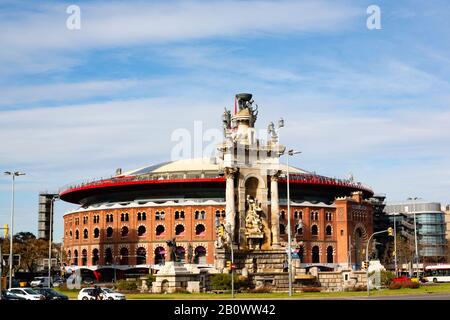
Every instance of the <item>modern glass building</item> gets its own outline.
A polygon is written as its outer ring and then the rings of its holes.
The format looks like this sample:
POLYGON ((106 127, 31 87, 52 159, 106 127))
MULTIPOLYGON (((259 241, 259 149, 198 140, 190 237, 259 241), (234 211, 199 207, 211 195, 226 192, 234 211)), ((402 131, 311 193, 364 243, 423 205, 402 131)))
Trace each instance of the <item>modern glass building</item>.
POLYGON ((420 261, 426 263, 431 263, 444 262, 446 259, 446 233, 445 214, 441 209, 441 203, 416 203, 411 202, 407 203, 391 205, 387 205, 385 210, 389 216, 397 215, 396 216, 402 228, 402 234, 414 245, 415 238, 414 231, 414 213, 416 217, 418 247, 420 261))

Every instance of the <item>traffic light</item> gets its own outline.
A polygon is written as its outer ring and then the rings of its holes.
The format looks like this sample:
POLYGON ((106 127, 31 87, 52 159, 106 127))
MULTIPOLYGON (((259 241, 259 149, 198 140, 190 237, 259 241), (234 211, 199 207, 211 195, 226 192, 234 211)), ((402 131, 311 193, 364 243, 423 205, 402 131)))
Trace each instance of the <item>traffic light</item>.
POLYGON ((393 236, 393 229, 394 228, 390 227, 386 230, 388 231, 388 236, 393 236))
POLYGON ((3 228, 4 232, 4 238, 8 238, 9 236, 9 226, 8 224, 4 224, 3 228))
POLYGON ((231 267, 231 261, 226 261, 226 268, 231 270, 232 265, 231 267))
POLYGON ((218 227, 218 235, 221 237, 225 236, 224 235, 224 230, 225 232, 224 227, 225 226, 221 225, 218 227))

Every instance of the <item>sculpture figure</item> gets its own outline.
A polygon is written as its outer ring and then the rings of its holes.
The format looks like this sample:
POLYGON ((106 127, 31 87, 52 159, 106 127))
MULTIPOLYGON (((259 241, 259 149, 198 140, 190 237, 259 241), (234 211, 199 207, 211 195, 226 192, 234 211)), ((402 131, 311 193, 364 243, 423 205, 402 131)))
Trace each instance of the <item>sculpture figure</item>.
POLYGON ((176 251, 176 239, 174 238, 171 240, 166 241, 167 244, 169 248, 169 261, 176 262, 178 261, 176 251))

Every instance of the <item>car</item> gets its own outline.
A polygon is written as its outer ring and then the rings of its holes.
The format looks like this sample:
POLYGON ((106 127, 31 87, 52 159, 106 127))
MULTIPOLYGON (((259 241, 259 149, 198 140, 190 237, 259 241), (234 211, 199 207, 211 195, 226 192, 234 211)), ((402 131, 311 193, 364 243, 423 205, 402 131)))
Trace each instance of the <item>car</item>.
POLYGON ((25 288, 12 288, 8 289, 8 292, 12 293, 27 300, 45 300, 45 297, 42 295, 38 293, 31 288, 25 288))
POLYGON ((116 292, 114 290, 107 288, 100 288, 102 289, 103 299, 112 300, 126 300, 126 298, 124 294, 116 292))
MULTIPOLYGON (((95 300, 94 292, 94 288, 92 287, 87 287, 89 288, 84 288, 79 291, 78 298, 76 299, 81 300, 95 300)), ((104 297, 99 297, 102 298, 104 297)))
POLYGON ((48 279, 52 279, 48 277, 36 277, 30 282, 30 286, 33 287, 49 287, 49 280, 50 282, 50 287, 54 286, 53 285, 53 281, 48 279))
MULTIPOLYGON (((101 293, 99 297, 99 299, 104 300, 126 300, 125 295, 114 291, 114 290, 107 288, 101 288, 101 293)), ((89 288, 85 288, 81 289, 78 295, 78 300, 95 300, 94 291, 94 287, 87 287, 89 288)))
POLYGON ((5 290, 2 290, 1 295, 1 299, 4 300, 28 300, 26 299, 18 296, 12 293, 5 290))
POLYGON ((69 300, 68 296, 65 295, 53 289, 49 288, 36 288, 33 290, 40 294, 44 295, 45 299, 48 300, 69 300))

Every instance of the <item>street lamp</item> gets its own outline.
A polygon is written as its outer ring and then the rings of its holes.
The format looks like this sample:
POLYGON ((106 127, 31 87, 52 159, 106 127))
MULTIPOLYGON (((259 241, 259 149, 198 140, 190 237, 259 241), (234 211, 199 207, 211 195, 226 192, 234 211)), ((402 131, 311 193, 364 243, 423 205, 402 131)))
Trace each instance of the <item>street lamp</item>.
POLYGON ((416 216, 415 201, 421 199, 417 197, 410 197, 406 199, 412 201, 413 205, 413 210, 414 224, 414 228, 415 246, 415 251, 416 269, 416 277, 419 277, 418 271, 419 267, 418 265, 419 263, 418 241, 417 240, 417 229, 416 216))
POLYGON ((369 245, 372 238, 374 236, 378 234, 385 233, 387 232, 391 237, 392 233, 392 229, 390 226, 388 229, 376 232, 372 234, 369 238, 367 242, 366 249, 366 260, 367 264, 366 269, 367 293, 368 297, 370 295, 369 286, 369 245))
POLYGON ((301 151, 295 151, 292 149, 290 149, 287 154, 287 200, 288 222, 288 227, 287 225, 288 233, 288 274, 289 280, 288 278, 289 288, 289 296, 292 296, 292 258, 291 237, 291 224, 290 197, 290 187, 289 166, 289 157, 294 155, 297 154, 301 153, 301 151))
POLYGON ((53 195, 50 202, 50 218, 49 237, 49 243, 48 270, 48 286, 50 289, 51 285, 51 259, 52 241, 52 226, 53 220, 52 222, 54 211, 54 202, 59 199, 59 196, 57 195, 53 195))
POLYGON ((15 177, 16 177, 24 175, 26 174, 18 171, 5 171, 4 174, 12 177, 12 194, 11 215, 11 225, 10 244, 9 265, 9 288, 13 287, 12 286, 12 275, 13 255, 13 246, 14 224, 14 213, 15 191, 15 177))

